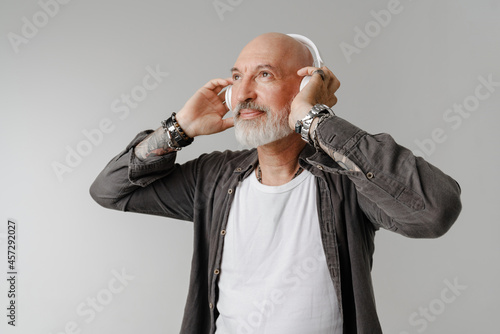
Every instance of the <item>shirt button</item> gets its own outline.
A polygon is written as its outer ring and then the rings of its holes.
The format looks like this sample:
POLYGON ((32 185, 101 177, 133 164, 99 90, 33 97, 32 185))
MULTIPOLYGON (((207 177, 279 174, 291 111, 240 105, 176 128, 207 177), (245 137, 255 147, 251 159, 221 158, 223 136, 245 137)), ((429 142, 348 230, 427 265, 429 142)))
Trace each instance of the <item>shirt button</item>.
POLYGON ((219 269, 215 269, 214 272, 215 275, 217 275, 221 272, 220 271, 219 269))
POLYGON ((223 236, 227 233, 226 232, 225 230, 221 230, 220 234, 221 232, 221 236, 222 234, 223 236))
POLYGON ((368 172, 366 175, 368 179, 372 179, 374 176, 375 175, 371 172, 368 172))
POLYGON ((239 167, 237 168, 236 169, 237 172, 241 172, 242 170, 243 169, 239 167))
POLYGON ((323 166, 321 165, 317 165, 317 167, 319 170, 323 170, 323 166))
POLYGON ((213 304, 211 303, 209 303, 209 308, 212 309, 213 309, 213 304))
POLYGON ((229 189, 228 192, 228 194, 232 194, 233 190, 231 189, 229 189))

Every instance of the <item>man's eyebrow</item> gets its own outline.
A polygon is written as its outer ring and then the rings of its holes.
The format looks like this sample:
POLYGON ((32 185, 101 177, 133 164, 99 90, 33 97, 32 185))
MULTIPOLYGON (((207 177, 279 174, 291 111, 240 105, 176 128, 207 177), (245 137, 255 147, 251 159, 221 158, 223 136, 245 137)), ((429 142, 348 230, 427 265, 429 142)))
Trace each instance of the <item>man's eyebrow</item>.
MULTIPOLYGON (((277 74, 281 74, 281 71, 276 67, 269 64, 260 64, 262 65, 258 65, 255 69, 256 71, 264 69, 269 69, 273 71, 279 73, 277 74)), ((236 72, 240 72, 240 70, 238 68, 234 67, 232 67, 230 71, 231 73, 236 72)))

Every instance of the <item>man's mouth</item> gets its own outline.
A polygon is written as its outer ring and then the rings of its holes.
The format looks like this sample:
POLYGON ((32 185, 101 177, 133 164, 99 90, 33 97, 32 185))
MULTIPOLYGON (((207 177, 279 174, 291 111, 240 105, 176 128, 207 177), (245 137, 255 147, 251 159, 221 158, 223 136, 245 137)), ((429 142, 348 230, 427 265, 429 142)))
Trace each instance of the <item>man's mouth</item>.
POLYGON ((241 109, 238 114, 240 119, 251 119, 262 115, 266 112, 260 110, 254 109, 241 109))

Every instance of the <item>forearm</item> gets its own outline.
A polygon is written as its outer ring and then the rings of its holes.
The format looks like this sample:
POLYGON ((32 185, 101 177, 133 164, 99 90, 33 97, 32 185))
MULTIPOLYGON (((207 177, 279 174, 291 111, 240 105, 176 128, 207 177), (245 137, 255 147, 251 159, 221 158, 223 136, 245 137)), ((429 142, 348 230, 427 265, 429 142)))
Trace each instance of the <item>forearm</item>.
POLYGON ((407 236, 418 237, 436 237, 446 232, 456 219, 461 209, 460 196, 460 189, 453 179, 421 158, 414 156, 410 150, 396 143, 390 135, 386 134, 371 135, 339 117, 333 116, 319 124, 314 134, 321 150, 330 156, 334 162, 327 170, 347 175, 355 185, 358 192, 360 206, 375 224, 407 236))
POLYGON ((151 157, 155 157, 164 155, 176 151, 169 144, 168 131, 162 127, 160 127, 155 131, 147 136, 144 140, 137 145, 134 150, 136 157, 143 161, 151 157))
POLYGON ((93 183, 90 189, 90 194, 95 201, 104 207, 124 211, 138 211, 141 204, 140 198, 134 197, 138 199, 139 204, 135 203, 132 197, 135 192, 142 191, 141 189, 172 172, 174 168, 176 154, 174 153, 162 156, 152 157, 151 155, 144 162, 135 155, 135 149, 139 143, 144 143, 146 138, 150 138, 150 135, 155 133, 149 130, 140 133, 136 137, 126 148, 111 160, 101 172, 93 183))

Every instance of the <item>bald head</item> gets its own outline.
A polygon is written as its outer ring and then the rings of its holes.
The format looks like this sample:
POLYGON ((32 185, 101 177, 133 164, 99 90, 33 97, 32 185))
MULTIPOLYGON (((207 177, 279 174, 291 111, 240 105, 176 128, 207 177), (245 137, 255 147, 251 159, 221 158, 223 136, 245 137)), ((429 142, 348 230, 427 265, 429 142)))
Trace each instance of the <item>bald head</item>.
POLYGON ((244 47, 239 56, 237 62, 246 61, 253 59, 255 60, 259 59, 263 60, 267 59, 275 65, 280 67, 283 71, 296 73, 297 70, 306 66, 312 66, 313 62, 313 58, 308 48, 300 42, 297 41, 293 38, 284 34, 272 32, 260 35, 251 41, 244 47))

